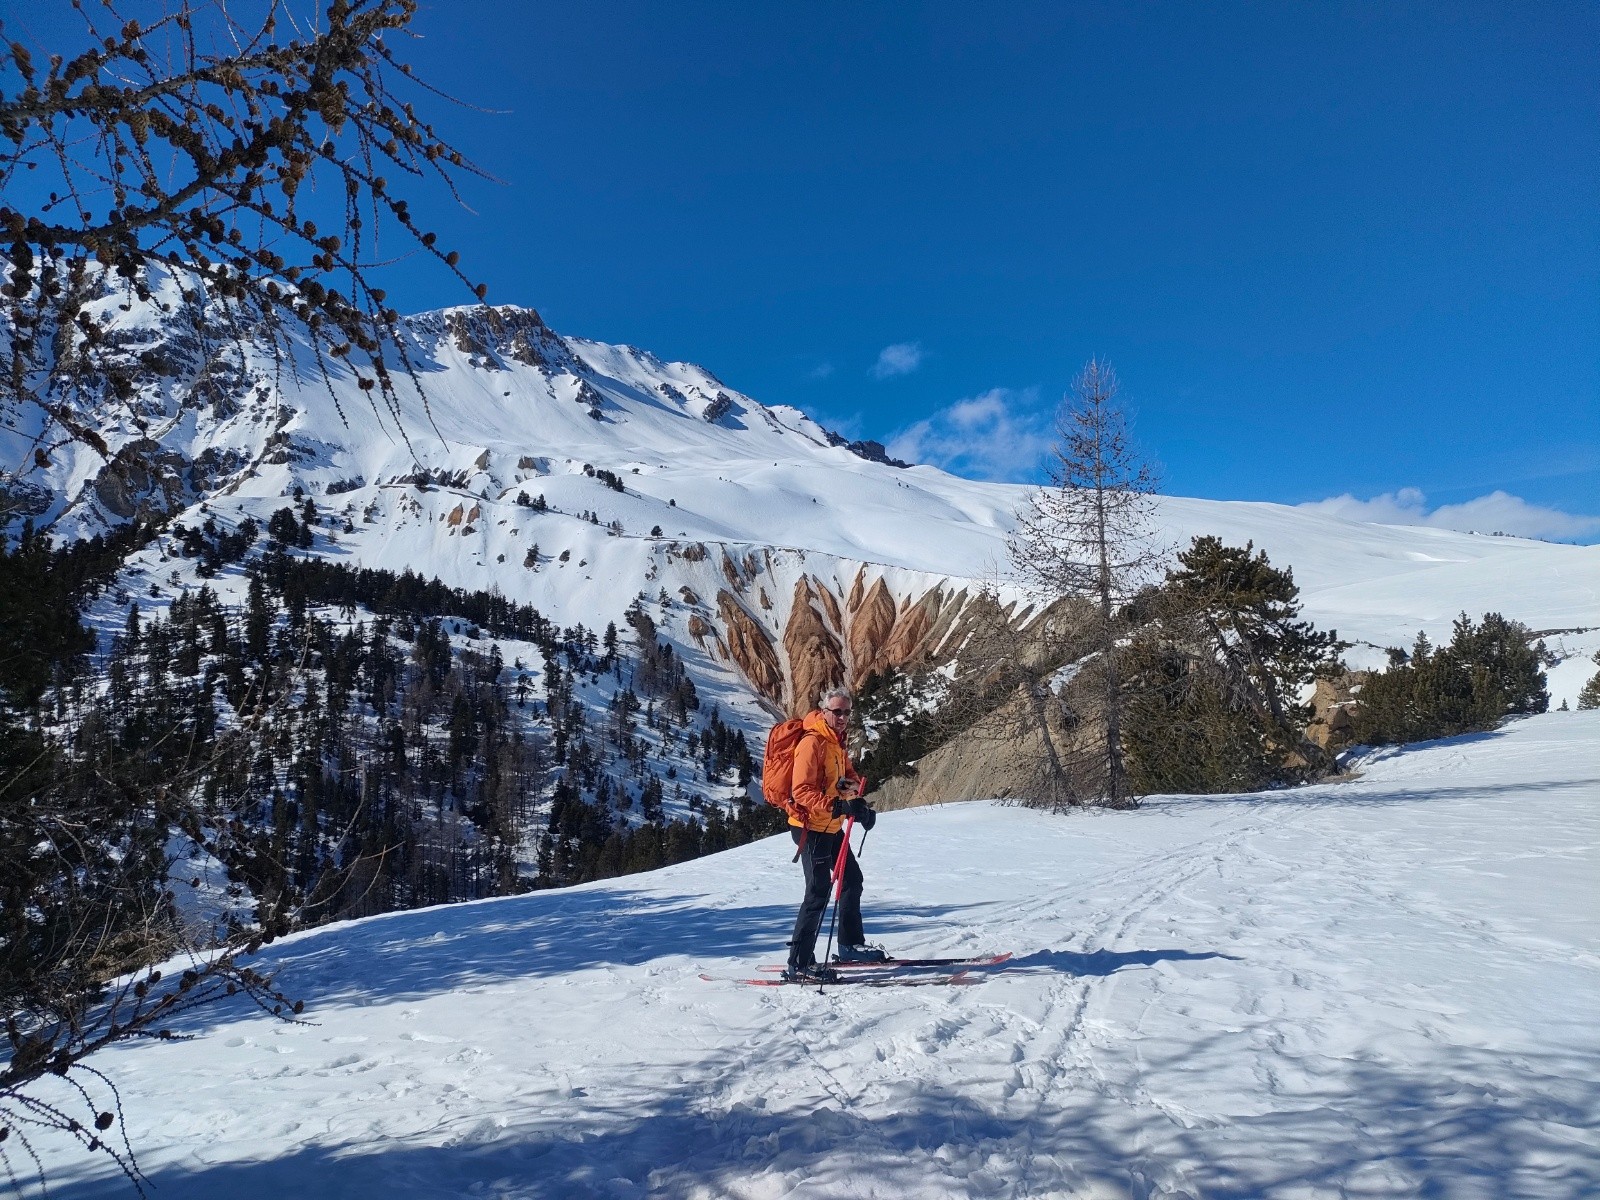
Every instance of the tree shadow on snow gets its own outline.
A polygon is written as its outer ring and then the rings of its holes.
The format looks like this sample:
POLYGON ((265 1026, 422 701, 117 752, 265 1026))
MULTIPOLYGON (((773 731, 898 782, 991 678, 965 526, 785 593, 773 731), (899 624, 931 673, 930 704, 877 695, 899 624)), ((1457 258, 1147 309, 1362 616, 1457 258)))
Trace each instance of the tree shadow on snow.
MULTIPOLYGON (((782 960, 796 912, 796 904, 720 907, 717 896, 636 891, 612 886, 601 889, 565 890, 407 911, 310 930, 264 950, 251 965, 275 976, 286 994, 305 1003, 307 1020, 315 1020, 318 1008, 413 1001, 456 990, 481 991, 519 980, 558 977, 586 970, 637 966, 676 958, 679 969, 732 959, 750 963, 782 960)), ((875 907, 868 918, 876 936, 947 925, 954 909, 944 906, 875 907)), ((175 1032, 192 1035, 253 1010, 238 998, 202 1006, 173 1024, 175 1032)))
MULTIPOLYGON (((287 1197, 315 1197, 319 1200, 448 1200, 476 1196, 510 1200, 577 1200, 590 1197, 635 1200, 760 1194, 824 1197, 983 1195, 991 1189, 964 1185, 997 1154, 1009 1155, 1034 1137, 1028 1117, 998 1117, 970 1098, 930 1085, 892 1114, 867 1116, 832 1105, 773 1111, 759 1100, 709 1112, 704 1098, 687 1089, 659 1098, 648 1110, 576 1100, 564 1119, 545 1113, 497 1129, 488 1118, 463 1117, 445 1146, 386 1142, 309 1146, 271 1160, 169 1166, 146 1170, 155 1200, 283 1200, 287 1197), (753 1192, 746 1181, 764 1179, 753 1192)), ((117 1200, 133 1191, 122 1178, 54 1183, 51 1200, 117 1200)), ((1113 1163, 1126 1152, 1080 1131, 1075 1141, 1100 1162, 1113 1163)), ((1044 1176, 1047 1183, 1061 1176, 1061 1168, 1052 1162, 1044 1176)), ((1030 1196, 1039 1193, 1021 1189, 1000 1194, 1030 1196)))
MULTIPOLYGON (((312 1143, 270 1160, 152 1164, 146 1168, 160 1200, 280 1200, 284 1198, 429 1200, 473 1196, 535 1200, 753 1195, 856 1196, 1093 1196, 1104 1200, 1175 1196, 1246 1200, 1332 1195, 1571 1197, 1600 1193, 1600 1166, 1587 1135, 1600 1109, 1600 1060, 1591 1054, 1508 1055, 1472 1047, 1438 1046, 1426 1064, 1362 1060, 1321 1060, 1283 1093, 1274 1084, 1241 1094, 1222 1078, 1213 1094, 1195 1088, 1196 1074, 1225 1063, 1269 1071, 1292 1062, 1231 1032, 1134 1054, 1130 1042, 1098 1046, 1065 1030, 1075 1050, 1067 1055, 1023 1025, 974 1045, 939 1041, 953 1014, 944 1009, 923 1045, 861 1027, 811 1026, 803 1044, 789 1028, 751 1046, 714 1045, 671 1086, 657 1072, 596 1074, 584 1087, 553 1094, 547 1082, 492 1103, 439 1109, 439 1120, 411 1135, 385 1135, 376 1110, 373 1137, 357 1143, 312 1143), (959 1056, 961 1082, 951 1087, 932 1080, 945 1051, 959 1056), (1177 1089, 1189 1107, 1151 1101, 1177 1089), (858 1053, 862 1039, 876 1039, 876 1060, 858 1053)), ((101 1200, 130 1194, 126 1180, 58 1178, 49 1193, 60 1200, 101 1200)))
POLYGON ((1433 1200, 1462 1196, 1533 1200, 1600 1195, 1600 1157, 1594 1153, 1592 1132, 1600 1118, 1600 1054, 1572 1049, 1510 1052, 1470 1045, 1436 1044, 1427 1063, 1386 1061, 1379 1048, 1344 1059, 1306 1060, 1260 1047, 1245 1049, 1231 1032, 1176 1048, 1164 1061, 1145 1053, 1141 1068, 1152 1078, 1204 1071, 1208 1063, 1252 1057, 1257 1075, 1283 1073, 1285 1089, 1264 1089, 1254 1112, 1217 1118, 1179 1121, 1150 1140, 1151 1153, 1168 1161, 1201 1163, 1198 1194, 1214 1200, 1333 1195, 1411 1196, 1433 1200))
POLYGON ((1214 960, 1239 961, 1239 956, 1215 952, 1198 952, 1174 948, 1131 951, 1096 950, 1085 952, 1063 951, 1042 951, 1009 961, 1003 966, 1003 971, 1036 974, 1052 972, 1082 977, 1105 977, 1130 968, 1150 967, 1160 962, 1214 960))
POLYGON ((1381 793, 1374 795, 1339 790, 1332 793, 1305 794, 1293 792, 1277 794, 1277 802, 1315 807, 1327 806, 1384 807, 1413 802, 1427 803, 1461 799, 1492 799, 1518 794, 1537 793, 1543 795, 1572 792, 1590 795, 1600 784, 1599 778, 1542 781, 1533 783, 1519 782, 1441 786, 1424 786, 1400 787, 1385 785, 1381 793))
POLYGON ((1432 786, 1399 786, 1384 783, 1379 791, 1363 790, 1359 781, 1330 784, 1315 784, 1302 788, 1256 793, 1151 797, 1143 806, 1149 812, 1167 808, 1178 810, 1192 806, 1262 808, 1277 810, 1331 808, 1386 808, 1413 803, 1443 802, 1458 799, 1491 799, 1518 794, 1538 793, 1542 795, 1570 792, 1589 794, 1600 787, 1600 778, 1584 778, 1533 782, 1514 782, 1432 786))

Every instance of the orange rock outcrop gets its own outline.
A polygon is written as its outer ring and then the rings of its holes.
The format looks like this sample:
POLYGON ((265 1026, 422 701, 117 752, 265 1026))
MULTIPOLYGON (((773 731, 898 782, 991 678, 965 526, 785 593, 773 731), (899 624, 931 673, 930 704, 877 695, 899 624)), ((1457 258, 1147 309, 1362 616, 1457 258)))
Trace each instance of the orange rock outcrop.
POLYGON ((783 642, 789 664, 791 688, 786 709, 794 716, 810 709, 824 690, 842 684, 845 678, 845 667, 837 638, 826 626, 821 615, 813 604, 813 593, 809 579, 803 576, 797 583, 783 642))
POLYGON ((718 611, 727 634, 727 645, 733 660, 762 696, 781 706, 784 696, 784 673, 770 637, 757 621, 747 613, 732 593, 726 590, 718 590, 718 611))

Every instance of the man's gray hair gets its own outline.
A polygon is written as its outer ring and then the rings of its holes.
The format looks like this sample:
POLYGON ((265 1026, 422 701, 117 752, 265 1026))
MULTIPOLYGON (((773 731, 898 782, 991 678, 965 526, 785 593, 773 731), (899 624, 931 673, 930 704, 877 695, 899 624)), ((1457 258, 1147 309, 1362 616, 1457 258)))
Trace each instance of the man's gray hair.
POLYGON ((841 687, 835 687, 823 693, 818 699, 818 707, 825 707, 831 699, 840 698, 851 701, 853 706, 853 695, 848 689, 841 687))

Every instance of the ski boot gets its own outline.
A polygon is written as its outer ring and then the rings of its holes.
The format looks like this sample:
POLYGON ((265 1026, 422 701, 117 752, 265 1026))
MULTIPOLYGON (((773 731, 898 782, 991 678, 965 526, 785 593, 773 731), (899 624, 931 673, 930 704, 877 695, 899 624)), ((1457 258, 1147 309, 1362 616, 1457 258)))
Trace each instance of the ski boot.
POLYGON ((889 956, 882 946, 864 943, 857 945, 841 944, 833 961, 837 963, 879 963, 889 961, 889 956))

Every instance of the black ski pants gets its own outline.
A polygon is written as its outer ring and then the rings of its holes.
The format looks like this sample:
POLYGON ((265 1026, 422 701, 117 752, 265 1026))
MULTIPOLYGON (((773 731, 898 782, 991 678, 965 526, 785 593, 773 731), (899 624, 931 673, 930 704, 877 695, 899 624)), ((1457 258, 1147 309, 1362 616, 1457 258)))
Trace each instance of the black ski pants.
MULTIPOLYGON (((832 873, 844 836, 844 830, 832 833, 804 831, 791 827, 791 836, 797 844, 804 838, 800 859, 805 881, 805 894, 796 918, 788 959, 790 967, 806 966, 815 962, 815 945, 832 892, 832 873)), ((843 887, 839 902, 838 939, 840 944, 860 945, 865 941, 861 913, 861 899, 864 879, 853 851, 846 851, 843 887)))

